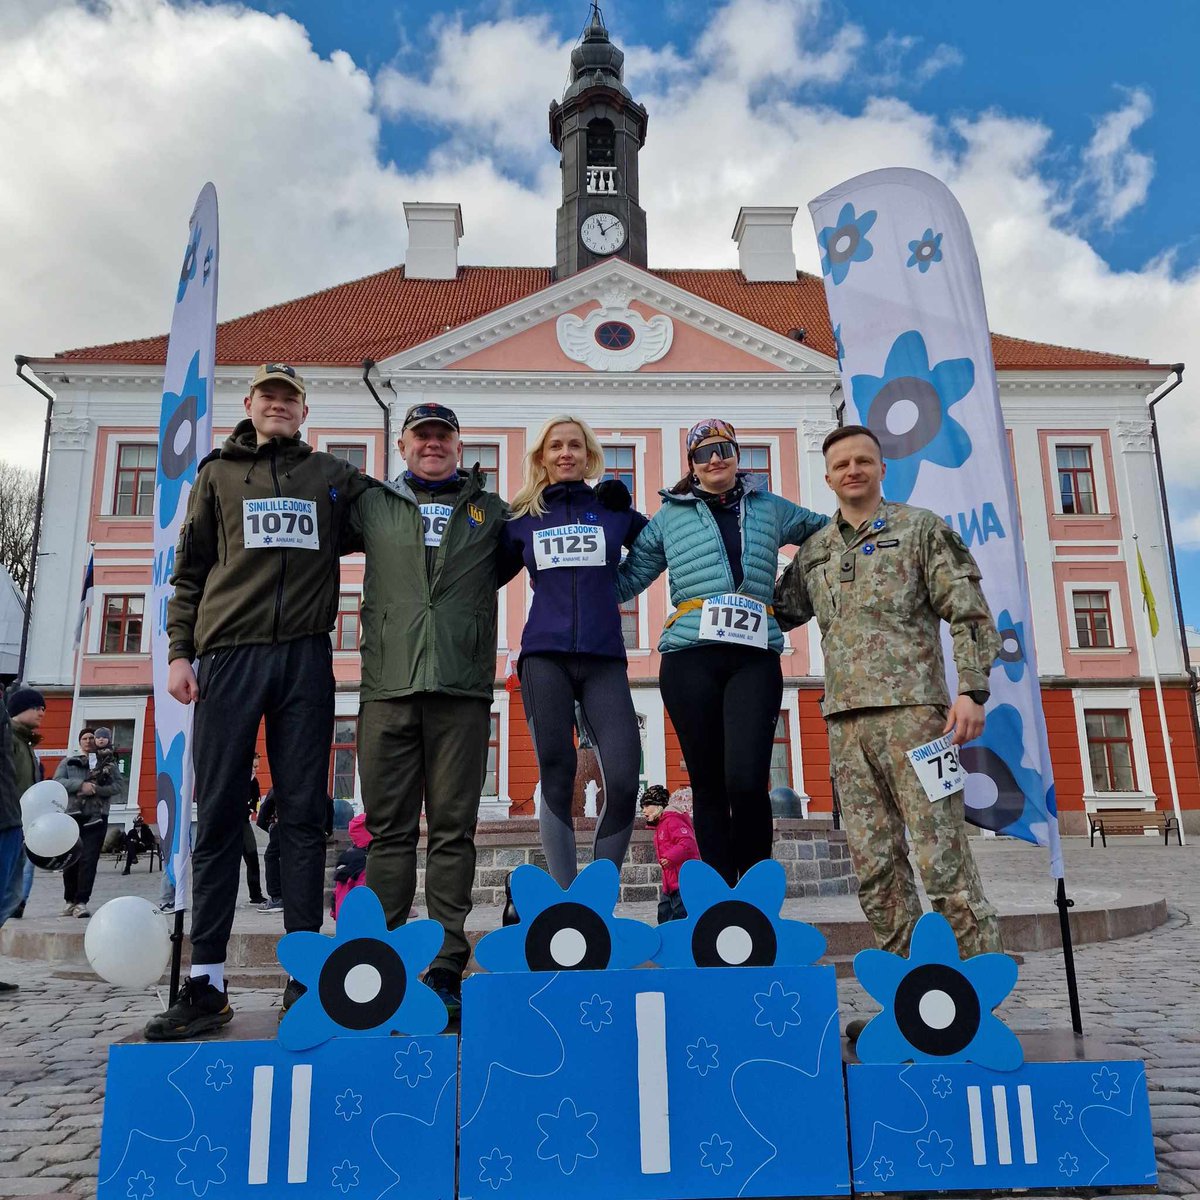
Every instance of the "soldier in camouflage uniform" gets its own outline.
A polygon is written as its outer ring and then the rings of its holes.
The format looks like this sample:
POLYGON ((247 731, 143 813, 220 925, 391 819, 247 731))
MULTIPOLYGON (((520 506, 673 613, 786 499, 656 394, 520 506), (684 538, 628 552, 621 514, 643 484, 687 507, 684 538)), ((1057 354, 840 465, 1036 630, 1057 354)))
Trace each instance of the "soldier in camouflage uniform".
POLYGON ((774 614, 784 630, 802 625, 815 615, 822 633, 830 753, 862 905, 881 949, 905 954, 921 908, 908 856, 906 825, 915 843, 918 866, 931 904, 951 923, 964 956, 1002 949, 997 916, 985 896, 965 831, 963 791, 930 802, 905 752, 952 731, 958 745, 982 733, 990 670, 1002 644, 979 584, 980 571, 962 540, 932 511, 882 500, 883 464, 877 437, 863 426, 846 426, 831 433, 824 444, 828 481, 841 503, 833 522, 807 540, 776 584, 774 614), (950 707, 939 626, 944 619, 950 626, 960 695, 950 707))

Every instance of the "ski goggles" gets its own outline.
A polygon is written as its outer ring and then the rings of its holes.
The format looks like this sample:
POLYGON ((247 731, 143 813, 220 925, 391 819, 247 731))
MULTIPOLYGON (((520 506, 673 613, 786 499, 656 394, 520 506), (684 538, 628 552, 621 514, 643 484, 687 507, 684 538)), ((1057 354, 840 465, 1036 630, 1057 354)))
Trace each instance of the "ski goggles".
POLYGON ((729 459, 736 458, 738 452, 736 444, 730 441, 723 440, 718 442, 705 444, 692 451, 691 456, 692 463, 700 465, 708 463, 714 458, 729 459))

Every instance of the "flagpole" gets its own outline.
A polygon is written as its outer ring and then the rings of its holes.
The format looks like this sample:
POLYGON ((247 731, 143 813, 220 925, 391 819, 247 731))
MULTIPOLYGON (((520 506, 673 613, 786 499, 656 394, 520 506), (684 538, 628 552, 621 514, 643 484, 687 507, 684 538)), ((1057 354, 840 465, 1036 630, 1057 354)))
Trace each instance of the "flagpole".
POLYGON ((80 701, 82 670, 87 638, 89 632, 91 607, 90 602, 84 614, 81 640, 76 649, 76 661, 70 723, 68 734, 68 745, 70 745, 72 736, 75 736, 78 709, 80 701))

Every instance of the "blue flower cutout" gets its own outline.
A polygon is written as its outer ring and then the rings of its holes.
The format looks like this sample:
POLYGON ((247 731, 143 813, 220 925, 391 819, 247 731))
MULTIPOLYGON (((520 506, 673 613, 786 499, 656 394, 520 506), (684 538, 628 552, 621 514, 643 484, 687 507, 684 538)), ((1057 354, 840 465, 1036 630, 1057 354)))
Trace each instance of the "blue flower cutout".
POLYGON ((1065 1125, 1070 1123, 1074 1119, 1073 1106, 1064 1100, 1057 1102, 1053 1109, 1053 1115, 1055 1120, 1065 1125))
POLYGON ((308 1049, 334 1037, 385 1035, 389 1033, 434 1034, 443 1031, 448 1020, 445 1005, 417 976, 443 945, 443 927, 433 920, 412 921, 389 932, 381 904, 371 889, 359 886, 345 897, 333 937, 305 931, 286 934, 276 951, 282 967, 307 989, 282 1018, 277 1039, 284 1048, 294 1051, 308 1049))
POLYGON ((983 733, 960 751, 960 763, 967 774, 965 798, 971 822, 978 826, 1019 836, 1046 844, 1047 836, 1044 827, 1040 832, 1033 825, 1045 822, 1045 811, 1054 814, 1052 794, 1040 802, 1045 790, 1040 772, 1021 762, 1026 743, 1020 711, 1010 704, 999 704, 989 712, 983 733), (990 782, 984 787, 972 786, 972 775, 984 775, 990 782))
POLYGON ((880 1181, 886 1183, 894 1174, 894 1162, 883 1155, 873 1163, 873 1172, 880 1181))
POLYGON ((395 1065, 394 1078, 406 1082, 409 1087, 416 1087, 422 1080, 433 1077, 430 1063, 434 1053, 429 1050, 424 1050, 414 1041, 406 1048, 394 1054, 395 1065))
POLYGON ((520 922, 488 933, 474 950, 478 963, 490 972, 626 969, 637 966, 654 957, 658 947, 658 931, 638 921, 613 916, 620 885, 618 867, 604 859, 589 864, 565 890, 546 872, 529 864, 517 867, 511 875, 511 894, 520 922))
POLYGON ((873 555, 876 549, 875 545, 872 543, 868 543, 863 546, 862 552, 864 556, 869 556, 873 555))
POLYGON ((233 1080, 233 1065, 218 1058, 206 1068, 206 1075, 205 1084, 219 1093, 223 1088, 232 1084, 233 1080))
POLYGON ((335 1098, 335 1115, 340 1117, 349 1123, 354 1117, 362 1114, 362 1095, 355 1093, 352 1089, 348 1089, 335 1098))
POLYGON ((872 529, 876 531, 884 529, 887 523, 885 518, 877 518, 872 523, 872 529))
POLYGON ((997 627, 1002 640, 1002 644, 998 659, 1010 682, 1017 683, 1023 678, 1026 668, 1026 639, 1024 622, 1015 620, 1006 608, 997 617, 997 627))
POLYGON ((942 1138, 936 1130, 931 1130, 928 1137, 915 1143, 919 1151, 918 1166, 930 1169, 935 1176, 940 1176, 943 1170, 954 1165, 952 1140, 942 1138))
POLYGON ((494 1147, 488 1157, 480 1157, 479 1162, 480 1169, 479 1176, 480 1182, 489 1183, 493 1190, 498 1190, 502 1184, 512 1180, 512 1156, 504 1155, 498 1147, 494 1147))
POLYGON ((344 1195, 359 1184, 359 1166, 350 1163, 349 1159, 345 1159, 338 1165, 334 1166, 332 1171, 331 1186, 341 1191, 344 1195))
POLYGON ((598 1115, 593 1112, 579 1112, 573 1100, 568 1097, 562 1100, 556 1113, 545 1113, 538 1116, 536 1122, 543 1138, 537 1149, 537 1157, 545 1162, 556 1158, 560 1169, 567 1176, 573 1173, 580 1159, 591 1159, 598 1156, 599 1148, 592 1135, 598 1122, 598 1115))
POLYGON ((1070 1152, 1066 1152, 1058 1159, 1059 1171, 1069 1178, 1079 1171, 1079 1161, 1077 1157, 1070 1152))
POLYGON ((154 1195, 154 1187, 155 1179, 143 1170, 139 1170, 137 1174, 127 1180, 127 1197, 131 1200, 150 1200, 154 1195))
POLYGON ((196 276, 198 251, 202 233, 201 227, 197 224, 192 230, 181 268, 176 301, 177 305, 183 300, 190 282, 196 276))
POLYGON ((845 349, 841 334, 842 327, 840 323, 834 327, 833 331, 838 368, 841 369, 845 353, 845 349))
POLYGON ((719 1049, 717 1045, 709 1042, 705 1037, 700 1037, 697 1042, 687 1047, 687 1068, 696 1071, 701 1077, 705 1077, 711 1070, 719 1069, 718 1053, 719 1049))
POLYGON ((853 263, 867 261, 873 255, 873 244, 865 237, 877 219, 877 212, 872 210, 856 216, 852 203, 846 203, 839 212, 836 226, 823 228, 818 235, 818 243, 822 253, 821 265, 823 274, 830 275, 835 286, 844 280, 853 263))
POLYGON ((1017 979, 1016 962, 1006 954, 986 953, 961 961, 951 925, 940 914, 928 913, 920 918, 912 936, 909 958, 876 949, 862 950, 854 959, 854 970, 861 984, 883 1007, 883 1011, 869 1022, 857 1041, 858 1058, 865 1063, 938 1062, 970 1062, 999 1071, 1015 1070, 1024 1061, 1019 1039, 991 1012, 1009 994, 1017 979))
POLYGON ((945 1074, 940 1074, 931 1081, 931 1089, 935 1097, 940 1099, 944 1099, 952 1093, 952 1081, 945 1074))
POLYGON ((719 1134, 714 1133, 707 1142, 701 1142, 699 1147, 701 1152, 700 1164, 702 1168, 711 1170, 713 1174, 719 1176, 723 1169, 733 1167, 732 1143, 721 1138, 719 1134))
POLYGON ((595 513, 589 511, 584 513, 584 519, 587 523, 596 524, 598 519, 595 513))
POLYGON ((1098 1072, 1092 1074, 1093 1093, 1108 1101, 1121 1091, 1119 1076, 1107 1066, 1102 1066, 1098 1072))
POLYGON ((905 503, 912 493, 923 461, 953 469, 964 465, 973 450, 968 433, 949 414, 949 409, 967 396, 975 382, 975 368, 970 358, 947 359, 931 367, 924 339, 919 331, 911 330, 900 335, 892 345, 881 376, 854 375, 850 386, 861 423, 866 425, 879 437, 886 468, 884 491, 889 499, 905 503))
POLYGON ((755 993, 754 999, 757 1010, 755 1017, 755 1026, 769 1026, 775 1037, 782 1037, 788 1027, 801 1025, 800 1007, 801 997, 799 993, 786 991, 780 981, 773 981, 766 993, 755 993))
POLYGON ((201 419, 207 411, 211 381, 200 375, 200 355, 198 350, 190 360, 180 392, 164 391, 160 409, 157 485, 160 490, 159 511, 159 527, 166 529, 175 517, 184 484, 194 484, 199 460, 202 456, 198 435, 201 419))
POLYGON ((680 890, 688 915, 685 919, 669 922, 660 927, 661 946, 654 959, 659 966, 681 968, 701 967, 811 965, 825 952, 825 938, 813 925, 780 916, 786 893, 786 874, 781 864, 770 859, 757 863, 732 889, 713 868, 697 859, 684 864, 680 873, 680 890))
POLYGON ((612 1001, 603 1000, 598 994, 593 994, 590 1000, 582 1002, 580 1006, 581 1012, 580 1023, 589 1027, 595 1032, 599 1032, 604 1026, 613 1024, 612 1011, 612 1001))
POLYGON ((201 1135, 192 1148, 180 1148, 176 1153, 181 1166, 174 1181, 182 1187, 190 1187, 195 1197, 203 1197, 210 1186, 226 1183, 224 1164, 228 1152, 226 1148, 213 1146, 207 1135, 201 1135))
POLYGON ((932 228, 927 228, 921 238, 908 242, 908 248, 911 253, 906 265, 910 268, 916 266, 921 274, 925 274, 933 263, 941 262, 943 257, 941 249, 942 233, 935 234, 932 228))

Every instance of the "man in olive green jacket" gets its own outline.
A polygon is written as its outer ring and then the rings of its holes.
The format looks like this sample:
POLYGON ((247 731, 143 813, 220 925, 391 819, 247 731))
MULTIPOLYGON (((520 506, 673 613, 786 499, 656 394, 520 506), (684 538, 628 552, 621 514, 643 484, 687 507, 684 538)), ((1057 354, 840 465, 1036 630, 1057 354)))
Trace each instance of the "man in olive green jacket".
POLYGON ((484 490, 481 472, 458 470, 459 428, 455 413, 440 404, 420 404, 407 411, 399 444, 408 468, 400 479, 366 493, 356 503, 350 527, 366 551, 361 651, 360 771, 368 826, 373 838, 368 858, 367 883, 379 896, 392 929, 405 921, 414 897, 420 813, 424 802, 428 830, 425 893, 429 914, 445 929, 445 942, 425 977, 453 1014, 460 1002, 462 973, 471 953, 463 929, 470 910, 475 864, 474 834, 487 759, 497 639, 497 550, 507 511, 499 497, 484 490))

